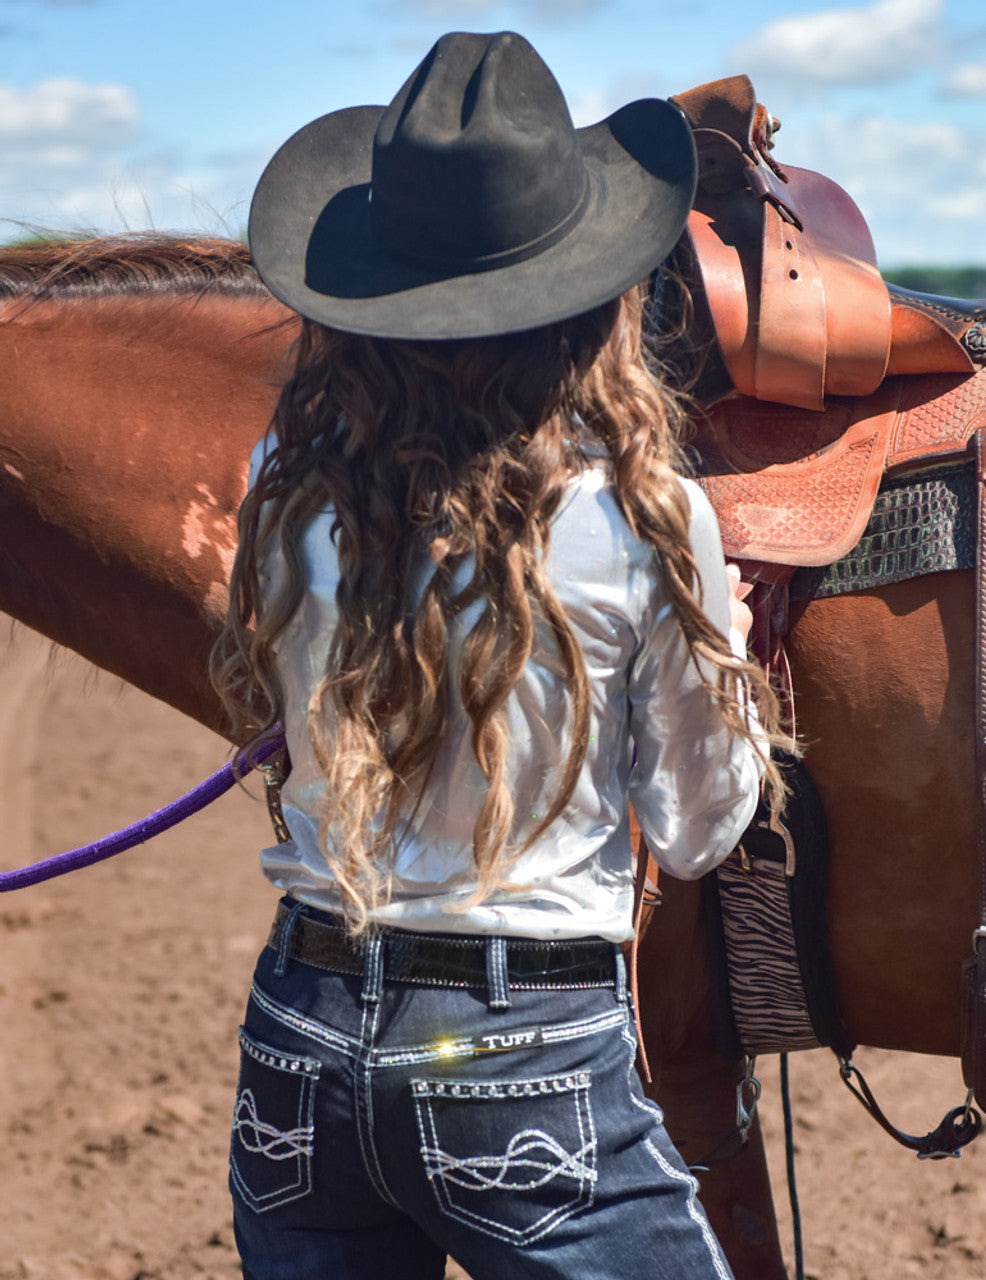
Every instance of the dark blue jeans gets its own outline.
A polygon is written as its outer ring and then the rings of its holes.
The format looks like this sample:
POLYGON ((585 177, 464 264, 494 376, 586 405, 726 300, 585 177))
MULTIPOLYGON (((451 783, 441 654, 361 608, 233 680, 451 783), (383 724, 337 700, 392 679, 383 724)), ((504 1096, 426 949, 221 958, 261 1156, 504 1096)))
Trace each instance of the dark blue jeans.
POLYGON ((246 1280, 440 1280, 449 1253, 477 1280, 556 1277, 560 1280, 727 1280, 731 1275, 695 1196, 696 1186, 666 1135, 658 1107, 644 1099, 634 1070, 635 1038, 619 959, 614 986, 595 989, 511 990, 508 1008, 490 1008, 486 991, 422 986, 331 973, 293 959, 281 973, 269 947, 260 957, 241 1039, 241 1067, 232 1134, 231 1177, 237 1242, 246 1280))

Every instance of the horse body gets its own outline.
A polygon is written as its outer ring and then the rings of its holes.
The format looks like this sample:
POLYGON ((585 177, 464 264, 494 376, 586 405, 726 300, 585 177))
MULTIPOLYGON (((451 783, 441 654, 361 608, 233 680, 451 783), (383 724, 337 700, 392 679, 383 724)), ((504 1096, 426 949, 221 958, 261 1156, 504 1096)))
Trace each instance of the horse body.
POLYGON ((960 1048, 959 972, 978 922, 975 798, 974 592, 971 571, 954 571, 809 604, 791 630, 788 647, 807 762, 826 805, 832 850, 826 913, 844 1020, 856 1043, 954 1056, 960 1048))
MULTIPOLYGON (((128 285, 73 282, 63 262, 45 259, 0 310, 0 539, 0 608, 214 729, 221 724, 207 675, 206 656, 221 621, 249 450, 266 428, 295 329, 286 312, 259 288, 236 247, 207 246, 161 267, 151 288, 135 267, 128 285), (216 288, 217 262, 229 278, 216 288)), ((788 638, 802 736, 831 823, 832 857, 829 911, 833 955, 846 1022, 856 1042, 955 1055, 959 1048, 958 972, 975 920, 972 592, 968 573, 958 572, 806 605, 788 638)), ((641 1015, 659 1098, 686 1161, 709 1164, 701 1195, 739 1280, 784 1280, 765 1162, 756 1126, 746 1147, 736 1138, 736 1091, 743 1063, 721 1055, 715 1037, 713 981, 705 947, 699 885, 670 881, 640 950, 641 1015)), ((115 264, 141 250, 117 245, 104 251, 115 264)), ((16 274, 0 252, 0 282, 16 274)))
POLYGON ((248 452, 269 419, 293 328, 285 311, 242 272, 243 288, 210 292, 208 282, 198 279, 199 292, 155 291, 81 293, 31 300, 22 296, 6 301, 0 331, 0 367, 4 368, 3 419, 0 437, 0 608, 92 661, 214 728, 220 721, 219 705, 205 678, 207 653, 225 613, 228 580, 236 539, 234 515, 245 488, 248 452))

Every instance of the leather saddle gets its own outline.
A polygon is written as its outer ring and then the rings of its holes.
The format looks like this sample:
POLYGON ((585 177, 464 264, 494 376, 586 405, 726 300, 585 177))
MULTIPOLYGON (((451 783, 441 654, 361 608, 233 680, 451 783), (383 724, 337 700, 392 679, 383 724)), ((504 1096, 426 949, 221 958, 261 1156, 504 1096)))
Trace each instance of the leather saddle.
MULTIPOLYGON (((886 286, 878 272, 872 239, 860 210, 840 187, 818 174, 777 164, 771 153, 778 124, 757 101, 750 80, 740 76, 698 87, 674 99, 693 127, 699 158, 698 190, 678 264, 695 304, 697 322, 714 340, 696 391, 707 407, 694 441, 701 479, 719 516, 727 556, 741 561, 744 577, 755 580, 753 650, 767 668, 778 663, 787 622, 787 584, 796 566, 832 566, 858 543, 885 475, 971 454, 974 439, 980 529, 986 524, 986 305, 923 295, 886 286)), ((963 969, 963 1075, 980 1105, 986 1105, 986 913, 983 907, 973 957, 963 969)), ((980 800, 977 812, 982 904, 986 899, 986 656, 977 644, 979 695, 976 719, 980 800)), ((949 1114, 943 1127, 960 1115, 968 1131, 948 1149, 951 1154, 979 1131, 968 1106, 949 1114)), ((986 584, 980 564, 977 609, 981 634, 986 613, 986 584)))
POLYGON ((709 406, 694 441, 701 478, 719 514, 727 556, 749 562, 747 576, 765 576, 752 565, 831 565, 859 541, 885 472, 923 459, 962 452, 973 432, 986 421, 986 305, 908 292, 885 284, 878 271, 873 241, 861 212, 843 188, 819 174, 776 163, 771 153, 778 124, 759 103, 746 75, 700 86, 673 99, 692 124, 699 157, 698 190, 680 263, 701 320, 716 342, 697 396, 709 406))

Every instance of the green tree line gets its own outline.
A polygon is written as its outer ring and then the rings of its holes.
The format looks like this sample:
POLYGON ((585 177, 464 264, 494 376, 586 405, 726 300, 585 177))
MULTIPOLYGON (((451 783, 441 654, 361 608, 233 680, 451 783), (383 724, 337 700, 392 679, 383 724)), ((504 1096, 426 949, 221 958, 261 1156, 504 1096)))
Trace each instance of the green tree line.
POLYGON ((882 274, 887 282, 912 290, 942 296, 969 299, 986 299, 986 266, 931 266, 910 265, 884 270, 882 274))

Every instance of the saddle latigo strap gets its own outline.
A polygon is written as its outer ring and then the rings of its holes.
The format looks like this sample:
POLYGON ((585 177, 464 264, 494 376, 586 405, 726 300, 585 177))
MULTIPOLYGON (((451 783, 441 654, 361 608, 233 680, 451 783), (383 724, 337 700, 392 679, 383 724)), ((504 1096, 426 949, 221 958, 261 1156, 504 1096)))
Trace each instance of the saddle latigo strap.
POLYGON ((986 934, 977 929, 974 954, 964 962, 961 973, 962 989, 962 1034, 961 1055, 963 1078, 966 1087, 971 1090, 979 1107, 986 1107, 986 934))
POLYGON ((977 831, 980 879, 978 908, 979 924, 973 935, 973 954, 962 967, 962 1066, 964 1079, 980 1106, 986 1106, 986 426, 977 431, 978 527, 976 611, 976 756, 977 778, 977 831))

